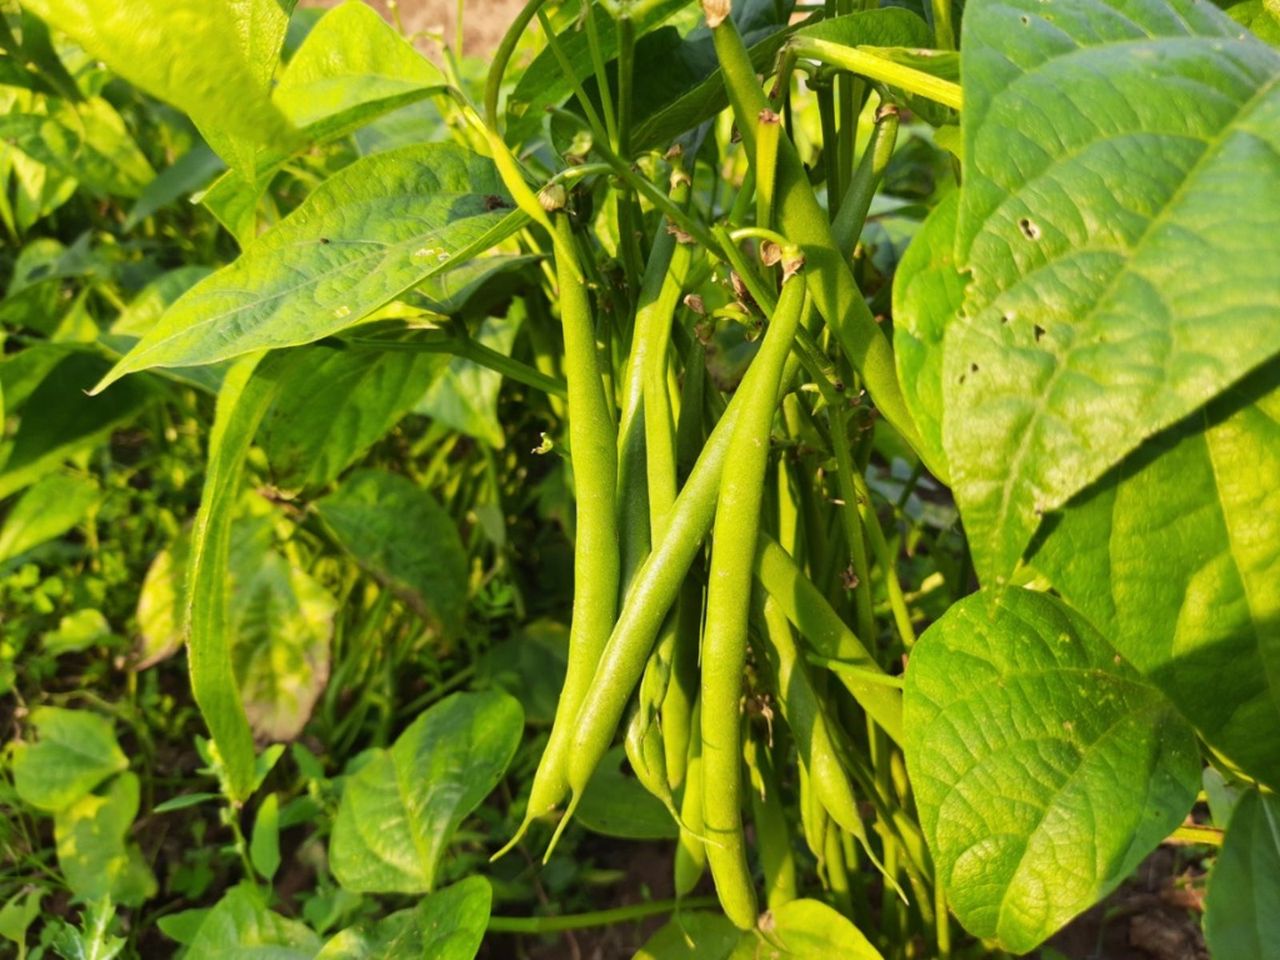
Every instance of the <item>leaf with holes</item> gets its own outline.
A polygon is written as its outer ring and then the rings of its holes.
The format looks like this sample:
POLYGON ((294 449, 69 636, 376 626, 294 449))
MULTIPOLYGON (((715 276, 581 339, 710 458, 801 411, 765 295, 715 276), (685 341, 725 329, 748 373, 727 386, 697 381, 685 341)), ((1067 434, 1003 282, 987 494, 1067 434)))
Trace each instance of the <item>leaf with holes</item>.
POLYGON ((1010 587, 1000 594, 987 590, 958 602, 922 636, 910 655, 904 698, 905 753, 923 830, 953 911, 970 932, 1016 953, 1028 952, 1072 918, 1114 889, 1136 865, 1182 821, 1195 799, 1200 779, 1200 762, 1192 732, 1160 692, 1144 680, 1080 615, 1048 595, 1010 587))
POLYGON ((962 57, 964 172, 956 238, 956 261, 970 276, 963 308, 945 334, 943 439, 955 490, 980 577, 991 584, 1010 574, 1045 513, 1058 507, 1112 467, 1146 437, 1188 415, 1280 349, 1273 327, 1280 300, 1274 267, 1280 256, 1274 211, 1280 208, 1280 182, 1275 166, 1280 144, 1280 56, 1207 3, 1171 0, 1081 3, 979 0, 966 6, 962 57))

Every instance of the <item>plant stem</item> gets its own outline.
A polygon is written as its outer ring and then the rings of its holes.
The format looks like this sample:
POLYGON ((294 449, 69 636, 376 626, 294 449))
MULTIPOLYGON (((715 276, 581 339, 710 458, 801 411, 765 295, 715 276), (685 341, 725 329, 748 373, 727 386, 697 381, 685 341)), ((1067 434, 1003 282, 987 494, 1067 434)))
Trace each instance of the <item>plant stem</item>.
POLYGON ((662 900, 571 915, 542 917, 524 917, 490 916, 487 929, 492 932, 537 934, 568 931, 617 924, 669 913, 678 909, 698 909, 717 905, 715 897, 698 897, 679 900, 662 900))

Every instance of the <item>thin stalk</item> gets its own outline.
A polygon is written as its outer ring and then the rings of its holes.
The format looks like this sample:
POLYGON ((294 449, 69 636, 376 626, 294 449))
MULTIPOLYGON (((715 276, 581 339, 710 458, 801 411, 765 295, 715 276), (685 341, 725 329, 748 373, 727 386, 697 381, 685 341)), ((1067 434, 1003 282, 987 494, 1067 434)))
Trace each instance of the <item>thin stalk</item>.
POLYGON ((962 110, 963 100, 961 86, 877 55, 868 48, 853 47, 812 37, 798 37, 789 44, 797 56, 817 61, 903 90, 958 110, 962 110))
POLYGON ((492 64, 486 80, 484 106, 487 125, 496 131, 498 127, 498 104, 504 72, 516 47, 528 26, 546 0, 528 0, 524 7, 519 11, 506 32, 493 56, 492 64))
POLYGON ((595 136, 604 137, 608 135, 593 105, 587 96, 583 87, 557 38, 553 27, 545 13, 539 8, 537 15, 549 48, 557 61, 564 79, 569 83, 592 131, 595 136))
POLYGON ((612 96, 607 74, 603 51, 595 18, 595 4, 588 0, 581 0, 589 47, 606 128, 610 144, 615 147, 619 144, 617 120, 614 113, 612 96))

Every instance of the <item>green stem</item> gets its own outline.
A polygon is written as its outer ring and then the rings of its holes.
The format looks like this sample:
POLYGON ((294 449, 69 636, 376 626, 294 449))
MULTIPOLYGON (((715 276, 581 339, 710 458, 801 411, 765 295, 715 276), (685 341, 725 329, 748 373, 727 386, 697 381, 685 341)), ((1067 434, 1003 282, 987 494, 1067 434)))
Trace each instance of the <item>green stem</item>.
POLYGON ((670 913, 677 909, 695 910, 717 905, 715 898, 706 896, 678 900, 662 900, 571 915, 543 917, 520 917, 490 916, 488 923, 488 931, 500 933, 544 934, 612 925, 670 913))
POLYGON ((598 137, 603 137, 608 135, 598 115, 557 38, 552 25, 543 11, 539 8, 537 16, 544 33, 548 47, 557 61, 563 76, 570 85, 594 135, 598 137))
POLYGON ((613 101, 607 75, 602 46, 595 18, 594 4, 589 0, 581 0, 584 10, 584 17, 591 58, 597 82, 597 88, 601 102, 605 125, 610 143, 616 147, 619 143, 618 134, 618 127, 613 107, 613 101))
POLYGON ((503 77, 506 68, 516 47, 528 26, 546 0, 528 0, 509 27, 493 56, 492 64, 486 80, 484 107, 487 124, 496 131, 498 127, 498 105, 503 77))

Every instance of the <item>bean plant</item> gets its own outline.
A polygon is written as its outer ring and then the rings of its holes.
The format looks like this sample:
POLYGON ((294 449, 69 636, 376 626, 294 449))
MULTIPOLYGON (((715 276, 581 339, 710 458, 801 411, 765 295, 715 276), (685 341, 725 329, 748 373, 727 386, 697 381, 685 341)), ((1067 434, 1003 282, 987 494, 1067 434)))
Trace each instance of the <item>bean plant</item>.
MULTIPOLYGON (((20 0, 0 17, 5 257, 4 335, 0 558, 28 595, 58 563, 92 578, 93 600, 40 635, 13 626, 0 675, 14 705, 1 802, 15 811, 0 931, 24 955, 47 888, 61 907, 29 955, 344 958, 560 956, 566 932, 660 917, 620 955, 642 958, 1063 956, 1045 942, 1116 891, 1161 846, 1188 864, 1209 951, 1222 960, 1274 957, 1280 946, 1280 259, 1280 16, 1271 0, 938 0, 880 5, 852 0, 526 0, 492 53, 464 58, 458 36, 409 36, 357 0, 319 12, 283 0, 20 0), (589 882, 590 832, 663 850, 662 884, 602 901, 565 892, 589 882), (157 870, 150 825, 198 809, 222 850, 203 888, 157 870), (85 651, 110 653, 78 688, 40 685, 85 651), (174 450, 130 467, 120 446, 131 429, 174 450), (167 770, 157 740, 195 745, 188 768, 167 770), (306 862, 311 891, 300 901, 287 865, 306 862), (96 559, 120 540, 117 576, 96 559)), ((59 593, 37 610, 12 600, 11 622, 61 612, 59 593)))

